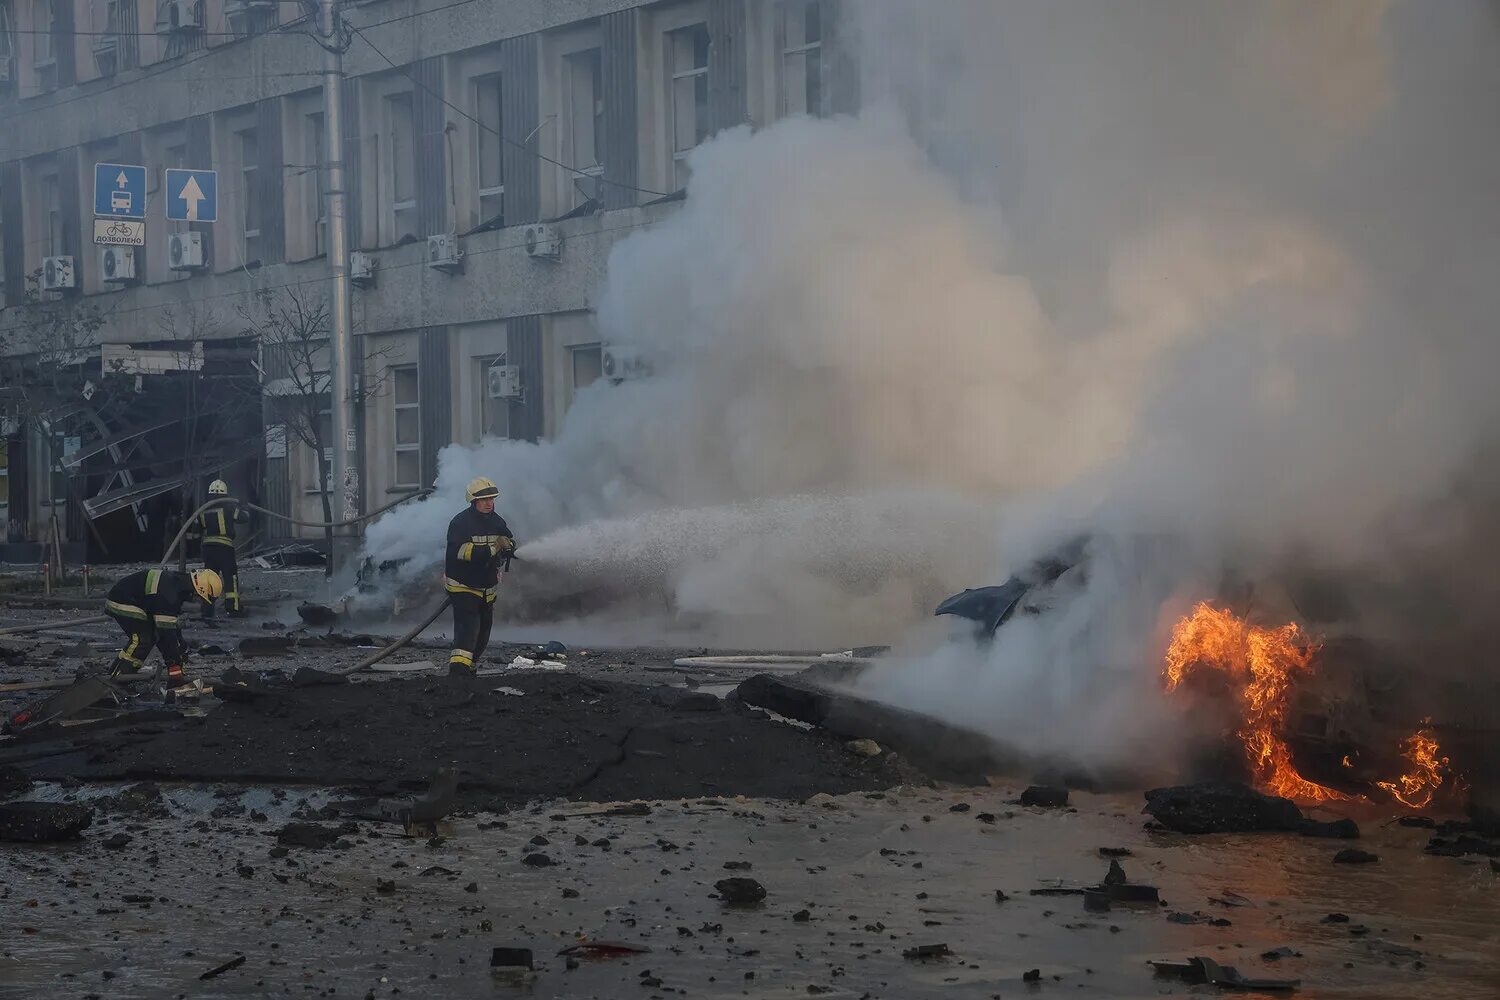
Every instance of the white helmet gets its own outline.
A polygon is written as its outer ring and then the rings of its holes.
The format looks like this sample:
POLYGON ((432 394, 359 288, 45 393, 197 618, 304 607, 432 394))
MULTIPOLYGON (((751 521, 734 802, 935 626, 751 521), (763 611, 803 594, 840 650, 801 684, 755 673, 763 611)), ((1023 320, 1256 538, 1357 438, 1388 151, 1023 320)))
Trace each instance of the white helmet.
POLYGON ((208 486, 208 494, 211 496, 227 496, 229 491, 227 484, 223 479, 216 479, 208 486))

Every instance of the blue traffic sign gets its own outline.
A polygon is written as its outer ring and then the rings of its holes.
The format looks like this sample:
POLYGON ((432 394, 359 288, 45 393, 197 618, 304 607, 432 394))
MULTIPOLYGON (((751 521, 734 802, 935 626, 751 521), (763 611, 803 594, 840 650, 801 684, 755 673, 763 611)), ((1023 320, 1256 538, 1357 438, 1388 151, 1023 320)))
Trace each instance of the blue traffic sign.
POLYGON ((94 180, 95 198, 94 214, 98 217, 145 219, 146 185, 147 174, 145 166, 104 163, 96 163, 94 180))
POLYGON ((175 169, 165 169, 166 216, 167 220, 198 222, 217 222, 217 172, 212 170, 175 169))

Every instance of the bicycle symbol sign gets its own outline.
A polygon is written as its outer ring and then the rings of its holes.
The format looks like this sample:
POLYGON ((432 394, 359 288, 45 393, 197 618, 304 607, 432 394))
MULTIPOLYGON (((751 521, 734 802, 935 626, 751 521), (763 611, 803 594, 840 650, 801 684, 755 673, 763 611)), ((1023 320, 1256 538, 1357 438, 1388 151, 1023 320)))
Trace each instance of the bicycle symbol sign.
POLYGON ((104 218, 95 218, 93 243, 104 246, 145 246, 145 222, 139 221, 104 218))

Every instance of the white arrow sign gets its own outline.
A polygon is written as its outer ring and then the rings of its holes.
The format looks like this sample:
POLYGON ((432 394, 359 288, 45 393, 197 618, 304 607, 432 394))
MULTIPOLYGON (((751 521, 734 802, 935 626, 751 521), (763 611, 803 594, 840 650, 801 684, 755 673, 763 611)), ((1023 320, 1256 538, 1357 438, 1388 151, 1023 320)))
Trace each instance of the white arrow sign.
POLYGON ((187 221, 197 221, 199 214, 199 205, 206 197, 197 182, 196 178, 190 176, 183 188, 181 194, 181 199, 186 203, 187 221))
POLYGON ((124 188, 128 186, 128 179, 126 173, 122 171, 118 175, 116 181, 117 187, 124 188))

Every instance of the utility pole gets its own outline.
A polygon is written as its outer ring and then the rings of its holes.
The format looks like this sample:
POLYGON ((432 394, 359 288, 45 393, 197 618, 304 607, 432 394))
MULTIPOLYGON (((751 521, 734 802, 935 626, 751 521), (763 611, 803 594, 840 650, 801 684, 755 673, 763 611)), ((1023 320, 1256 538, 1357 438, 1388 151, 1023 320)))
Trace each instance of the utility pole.
MULTIPOLYGON (((324 50, 323 85, 326 151, 328 252, 331 275, 330 403, 332 422, 332 453, 333 518, 338 522, 356 517, 359 500, 359 474, 354 417, 352 315, 341 97, 343 77, 343 44, 339 27, 338 0, 319 0, 319 30, 324 50)), ((333 551, 328 555, 336 572, 353 552, 356 529, 352 526, 333 529, 333 551)))

